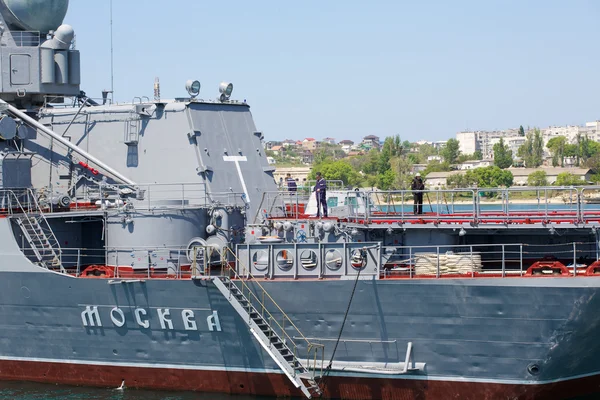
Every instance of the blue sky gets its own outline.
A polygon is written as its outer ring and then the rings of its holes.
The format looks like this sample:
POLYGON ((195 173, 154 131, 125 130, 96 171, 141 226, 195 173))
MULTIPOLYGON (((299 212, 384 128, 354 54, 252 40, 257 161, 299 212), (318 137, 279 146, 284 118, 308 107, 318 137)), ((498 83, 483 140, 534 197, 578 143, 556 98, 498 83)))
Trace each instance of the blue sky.
MULTIPOLYGON (((600 2, 593 0, 556 1, 552 0, 427 1, 284 1, 113 0, 115 101, 130 101, 135 96, 152 96, 154 77, 160 77, 162 98, 183 97, 185 80, 194 78, 202 82, 201 98, 216 98, 219 81, 234 82, 233 98, 249 101, 257 126, 269 140, 333 137, 356 140, 371 133, 383 137, 399 134, 403 140, 444 140, 465 129, 489 130, 516 127, 580 124, 600 118, 600 2)), ((65 22, 75 27, 77 47, 82 53, 82 88, 92 97, 99 97, 102 89, 110 87, 109 1, 72 0, 65 22)))

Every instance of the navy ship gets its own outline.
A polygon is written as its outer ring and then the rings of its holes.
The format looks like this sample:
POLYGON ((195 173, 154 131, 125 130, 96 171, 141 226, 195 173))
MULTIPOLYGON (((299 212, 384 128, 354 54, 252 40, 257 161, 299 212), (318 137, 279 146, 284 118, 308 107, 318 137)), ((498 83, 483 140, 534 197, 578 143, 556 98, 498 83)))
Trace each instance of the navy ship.
POLYGON ((596 393, 600 380, 599 317, 598 206, 584 200, 599 188, 460 189, 426 192, 425 214, 413 214, 411 191, 377 192, 348 189, 338 182, 328 182, 329 217, 318 218, 311 190, 279 191, 263 148, 263 133, 255 127, 248 103, 233 100, 233 84, 224 82, 203 100, 200 81, 186 81, 182 99, 161 100, 157 86, 153 100, 142 96, 127 104, 113 104, 106 93, 96 100, 81 91, 80 54, 73 44, 74 29, 64 23, 68 0, 0 0, 1 58, 0 125, 0 379, 84 385, 345 399, 556 399, 596 393), (501 199, 491 207, 484 203, 487 197, 501 199), (518 202, 527 196, 536 200, 524 206, 518 202))

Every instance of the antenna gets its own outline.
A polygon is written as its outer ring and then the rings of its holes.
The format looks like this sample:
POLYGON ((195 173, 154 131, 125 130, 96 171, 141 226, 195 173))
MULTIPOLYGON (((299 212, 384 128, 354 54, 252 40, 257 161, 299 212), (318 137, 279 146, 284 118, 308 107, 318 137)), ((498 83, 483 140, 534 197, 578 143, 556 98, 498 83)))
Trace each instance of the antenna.
POLYGON ((111 68, 110 66, 111 74, 111 103, 114 103, 114 67, 113 44, 113 2, 114 1, 110 0, 110 42, 111 68))
POLYGON ((159 78, 157 77, 155 77, 154 88, 154 100, 156 101, 160 101, 160 85, 159 78))

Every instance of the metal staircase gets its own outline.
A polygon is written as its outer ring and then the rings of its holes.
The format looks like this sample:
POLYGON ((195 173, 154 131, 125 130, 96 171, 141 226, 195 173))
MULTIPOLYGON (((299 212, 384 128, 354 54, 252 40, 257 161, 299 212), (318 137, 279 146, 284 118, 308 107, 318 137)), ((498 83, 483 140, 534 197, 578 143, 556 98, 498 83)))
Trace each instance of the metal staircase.
POLYGON ((59 243, 43 213, 33 192, 29 189, 18 192, 12 190, 4 192, 2 195, 7 207, 11 212, 11 219, 14 220, 21 230, 30 247, 31 252, 24 250, 25 255, 33 262, 38 264, 43 267, 50 269, 59 269, 64 273, 66 272, 61 261, 61 251, 59 243))
POLYGON ((29 244, 33 253, 32 261, 37 262, 41 265, 49 269, 59 269, 63 272, 66 272, 61 263, 60 256, 60 247, 58 242, 52 231, 47 223, 43 214, 34 215, 30 214, 26 214, 15 218, 17 224, 21 229, 25 238, 29 244), (46 224, 46 228, 42 227, 46 224))
POLYGON ((214 284, 242 318, 249 327, 251 332, 264 349, 272 358, 295 386, 300 389, 307 398, 319 397, 322 392, 315 379, 315 374, 317 362, 315 357, 320 349, 322 355, 324 346, 311 343, 304 338, 309 355, 305 366, 300 360, 297 353, 298 347, 292 338, 286 333, 285 326, 286 320, 289 328, 300 332, 289 318, 282 312, 283 318, 281 323, 265 308, 265 296, 276 304, 258 283, 262 293, 263 300, 262 302, 243 280, 239 280, 241 289, 228 276, 216 276, 211 278, 214 284), (311 369, 311 352, 314 356, 314 362, 311 369))

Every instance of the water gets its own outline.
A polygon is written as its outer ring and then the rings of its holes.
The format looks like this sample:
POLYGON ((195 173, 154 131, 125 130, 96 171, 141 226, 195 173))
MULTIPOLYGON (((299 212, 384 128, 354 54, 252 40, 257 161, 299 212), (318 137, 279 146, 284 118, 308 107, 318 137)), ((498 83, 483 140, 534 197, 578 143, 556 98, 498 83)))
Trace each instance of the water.
POLYGON ((16 382, 0 382, 0 400, 113 400, 230 400, 273 400, 271 397, 232 395, 213 393, 181 392, 153 391, 130 389, 121 390, 102 388, 89 388, 44 384, 16 382))

